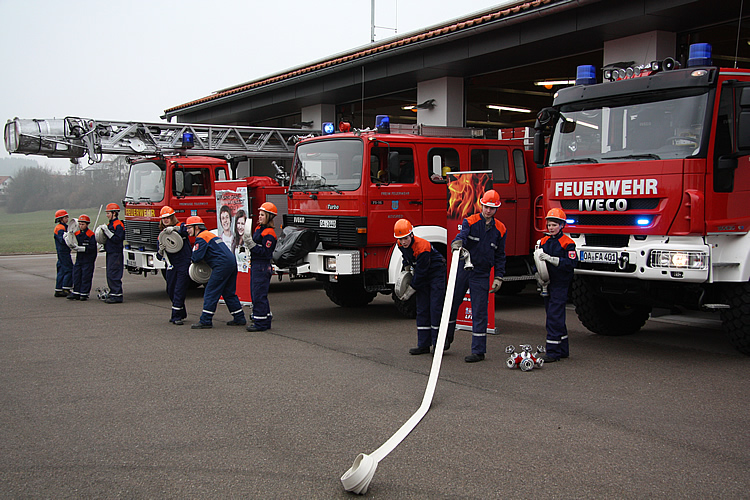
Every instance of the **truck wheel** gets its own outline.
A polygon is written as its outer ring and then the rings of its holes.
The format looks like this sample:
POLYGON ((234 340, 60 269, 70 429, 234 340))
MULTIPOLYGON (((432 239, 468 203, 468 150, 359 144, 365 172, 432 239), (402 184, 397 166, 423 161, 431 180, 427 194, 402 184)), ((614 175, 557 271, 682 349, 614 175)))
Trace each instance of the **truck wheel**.
POLYGON ((750 284, 746 283, 740 283, 733 285, 727 285, 724 291, 724 298, 726 302, 731 308, 721 310, 721 316, 723 329, 728 336, 730 342, 737 350, 746 355, 750 355, 750 284))
POLYGON ((580 276, 575 276, 571 285, 570 295, 578 318, 586 328, 595 333, 608 336, 616 336, 633 334, 640 330, 647 320, 651 312, 651 306, 618 303, 596 293, 594 287, 588 279, 580 276))
POLYGON ((397 310, 400 314, 406 318, 412 319, 416 318, 416 296, 414 295, 406 301, 401 300, 392 292, 392 298, 397 310))
POLYGON ((378 292, 367 292, 360 282, 326 282, 324 286, 327 297, 334 303, 342 307, 363 307, 370 303, 376 296, 378 292))

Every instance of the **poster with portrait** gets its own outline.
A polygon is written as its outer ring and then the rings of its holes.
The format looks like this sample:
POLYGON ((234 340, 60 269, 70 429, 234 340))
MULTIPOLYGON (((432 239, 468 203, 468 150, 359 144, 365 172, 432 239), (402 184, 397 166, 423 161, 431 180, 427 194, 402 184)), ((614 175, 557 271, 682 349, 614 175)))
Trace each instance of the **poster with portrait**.
POLYGON ((245 180, 232 180, 230 181, 217 181, 215 194, 216 200, 217 228, 216 233, 228 247, 236 259, 238 273, 237 284, 237 294, 242 303, 250 303, 250 255, 243 243, 244 225, 248 223, 249 205, 247 186, 245 180))
MULTIPOLYGON (((447 176, 448 180, 447 219, 447 234, 449 246, 460 231, 464 219, 476 213, 480 213, 482 207, 479 201, 484 192, 493 188, 492 171, 470 171, 468 172, 449 172, 447 176)), ((472 317, 470 291, 467 291, 458 312, 456 323, 456 329, 472 331, 472 317)), ((487 333, 495 333, 495 294, 489 294, 488 317, 487 333)), ((449 259, 452 259, 452 252, 449 252, 449 259)), ((495 276, 491 274, 490 283, 495 276)))

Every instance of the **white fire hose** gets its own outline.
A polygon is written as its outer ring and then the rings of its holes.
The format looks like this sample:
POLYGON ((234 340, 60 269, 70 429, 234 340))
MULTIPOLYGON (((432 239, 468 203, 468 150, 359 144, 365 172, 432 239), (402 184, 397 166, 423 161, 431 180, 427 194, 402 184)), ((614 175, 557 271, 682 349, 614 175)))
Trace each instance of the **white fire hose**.
POLYGON ((352 466, 340 479, 345 490, 359 494, 365 494, 379 462, 395 449, 417 425, 428 411, 430 407, 438 379, 449 321, 455 284, 459 259, 459 249, 453 252, 448 281, 436 346, 431 369, 422 403, 415 413, 408 419, 396 433, 371 454, 358 454, 352 466))

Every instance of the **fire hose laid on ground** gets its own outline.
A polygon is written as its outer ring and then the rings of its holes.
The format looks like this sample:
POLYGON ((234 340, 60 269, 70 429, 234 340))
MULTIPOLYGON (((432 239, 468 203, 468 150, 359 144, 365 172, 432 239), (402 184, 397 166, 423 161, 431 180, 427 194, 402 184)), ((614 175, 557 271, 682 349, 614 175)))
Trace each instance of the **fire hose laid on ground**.
POLYGON ((358 454, 352 466, 340 479, 345 490, 358 494, 365 494, 368 488, 379 462, 395 449, 417 425, 428 411, 430 407, 438 379, 447 333, 459 259, 459 249, 453 252, 448 281, 436 346, 431 369, 422 403, 418 409, 396 433, 371 454, 358 454))

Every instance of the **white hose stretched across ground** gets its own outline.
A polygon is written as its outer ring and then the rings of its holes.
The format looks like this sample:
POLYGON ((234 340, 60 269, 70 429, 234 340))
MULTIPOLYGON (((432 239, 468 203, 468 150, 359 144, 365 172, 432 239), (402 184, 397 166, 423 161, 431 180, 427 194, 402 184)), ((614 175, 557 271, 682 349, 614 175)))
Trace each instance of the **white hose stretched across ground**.
POLYGON ((447 332, 459 259, 459 250, 453 252, 448 281, 439 330, 431 370, 422 403, 415 413, 410 417, 396 433, 371 454, 359 454, 351 467, 340 479, 345 490, 359 494, 365 494, 377 467, 378 463, 400 444, 415 427, 428 411, 430 407, 438 379, 447 332))

